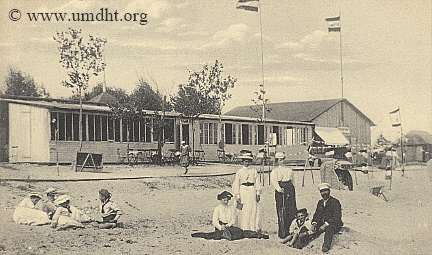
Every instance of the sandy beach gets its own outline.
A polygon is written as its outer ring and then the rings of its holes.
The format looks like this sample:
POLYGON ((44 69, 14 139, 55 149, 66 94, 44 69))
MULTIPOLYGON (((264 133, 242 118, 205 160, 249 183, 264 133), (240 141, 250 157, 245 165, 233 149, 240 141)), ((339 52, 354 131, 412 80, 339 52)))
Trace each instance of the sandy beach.
MULTIPOLYGON (((166 167, 166 177, 160 175, 163 168, 149 166, 144 170, 155 174, 150 178, 118 180, 56 181, 5 181, 5 177, 12 177, 14 173, 31 176, 33 171, 55 173, 56 166, 24 165, 3 165, 0 170, 2 174, 0 207, 2 231, 0 235, 0 254, 7 254, 263 254, 321 254, 322 236, 313 241, 302 250, 297 250, 281 244, 277 234, 277 221, 274 198, 274 191, 266 180, 261 201, 263 232, 271 237, 267 240, 261 239, 246 239, 234 241, 222 240, 208 240, 190 237, 193 232, 212 232, 211 217, 214 208, 218 205, 217 194, 225 190, 231 191, 231 184, 235 175, 211 176, 193 176, 194 173, 217 172, 225 168, 236 169, 241 166, 208 165, 193 166, 189 177, 181 176, 181 167, 166 167), (93 217, 97 218, 98 198, 98 189, 107 188, 113 195, 112 199, 121 207, 124 213, 121 220, 124 224, 124 228, 100 230, 89 225, 84 229, 57 231, 47 226, 37 226, 17 225, 12 219, 14 208, 27 194, 33 191, 43 192, 48 187, 58 188, 72 197, 72 205, 81 209, 93 217)), ((370 171, 368 175, 358 171, 352 173, 354 181, 354 191, 342 190, 332 190, 331 195, 339 199, 342 204, 344 227, 334 240, 330 254, 430 254, 432 250, 432 212, 432 187, 425 165, 407 165, 404 178, 401 171, 394 171, 391 190, 382 170, 370 171), (369 192, 370 188, 379 185, 385 185, 384 193, 389 202, 374 196, 369 192)), ((317 187, 320 181, 319 171, 313 171, 314 183, 310 171, 305 172, 305 184, 302 188, 303 171, 295 171, 295 181, 298 208, 307 208, 309 213, 313 215, 316 204, 320 197, 317 187)), ((119 173, 133 171, 130 166, 106 166, 104 171, 119 173)), ((75 175, 71 168, 63 165, 61 169, 63 175, 75 175)))

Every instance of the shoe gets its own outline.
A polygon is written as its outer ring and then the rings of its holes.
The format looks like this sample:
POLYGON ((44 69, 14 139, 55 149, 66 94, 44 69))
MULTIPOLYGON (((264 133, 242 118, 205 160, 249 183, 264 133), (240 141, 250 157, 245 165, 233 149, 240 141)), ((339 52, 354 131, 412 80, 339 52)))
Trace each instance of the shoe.
POLYGON ((324 253, 328 253, 330 249, 325 245, 323 245, 322 248, 322 252, 324 253))

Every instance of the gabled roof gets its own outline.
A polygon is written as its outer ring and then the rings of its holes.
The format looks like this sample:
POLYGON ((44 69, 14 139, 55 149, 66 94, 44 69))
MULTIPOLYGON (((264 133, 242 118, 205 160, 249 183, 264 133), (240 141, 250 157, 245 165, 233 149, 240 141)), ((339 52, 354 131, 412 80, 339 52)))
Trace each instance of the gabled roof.
MULTIPOLYGON (((270 112, 266 113, 267 118, 290 121, 312 122, 319 116, 332 107, 338 103, 342 101, 346 103, 352 107, 358 114, 362 116, 373 126, 375 126, 375 124, 359 110, 346 99, 331 99, 327 100, 308 101, 296 102, 292 102, 278 103, 268 104, 270 112)), ((237 107, 232 110, 225 113, 225 115, 238 116, 257 118, 261 118, 261 113, 257 105, 249 105, 247 106, 243 106, 237 107)))
POLYGON ((102 92, 102 93, 95 97, 89 100, 89 102, 93 102, 109 104, 118 104, 119 102, 116 98, 107 92, 102 92))
POLYGON ((403 136, 409 140, 406 143, 410 145, 417 145, 432 144, 432 135, 429 133, 425 131, 412 130, 403 136))

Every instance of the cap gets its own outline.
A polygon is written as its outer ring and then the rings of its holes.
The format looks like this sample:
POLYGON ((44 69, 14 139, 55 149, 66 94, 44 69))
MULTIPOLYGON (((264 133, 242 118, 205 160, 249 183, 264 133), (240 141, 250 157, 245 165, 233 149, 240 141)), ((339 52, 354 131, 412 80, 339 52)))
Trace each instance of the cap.
POLYGON ((320 190, 320 191, 324 189, 330 189, 331 185, 330 187, 330 184, 326 183, 322 183, 318 185, 318 190, 320 190))

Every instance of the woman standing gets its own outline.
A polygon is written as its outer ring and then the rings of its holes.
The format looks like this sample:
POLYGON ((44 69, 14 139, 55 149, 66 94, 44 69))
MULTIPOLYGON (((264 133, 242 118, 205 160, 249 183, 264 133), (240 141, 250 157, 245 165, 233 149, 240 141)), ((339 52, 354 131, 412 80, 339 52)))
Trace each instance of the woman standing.
POLYGON ((286 167, 283 165, 285 157, 283 153, 279 152, 274 156, 277 161, 278 167, 272 170, 270 178, 271 179, 271 183, 275 190, 276 209, 278 218, 278 236, 281 238, 286 238, 289 233, 289 229, 291 222, 295 219, 297 208, 295 194, 295 188, 293 184, 293 172, 291 168, 286 167))
POLYGON ((241 208, 239 227, 244 230, 260 231, 260 227, 259 204, 261 191, 262 187, 260 181, 258 173, 254 168, 249 167, 253 159, 251 154, 243 154, 240 158, 242 162, 243 167, 237 171, 233 185, 233 192, 236 199, 239 206, 240 204, 239 210, 241 208))
POLYGON ((188 144, 184 141, 181 142, 180 155, 180 165, 185 168, 185 170, 184 174, 187 174, 189 165, 190 165, 190 155, 191 149, 188 144))

